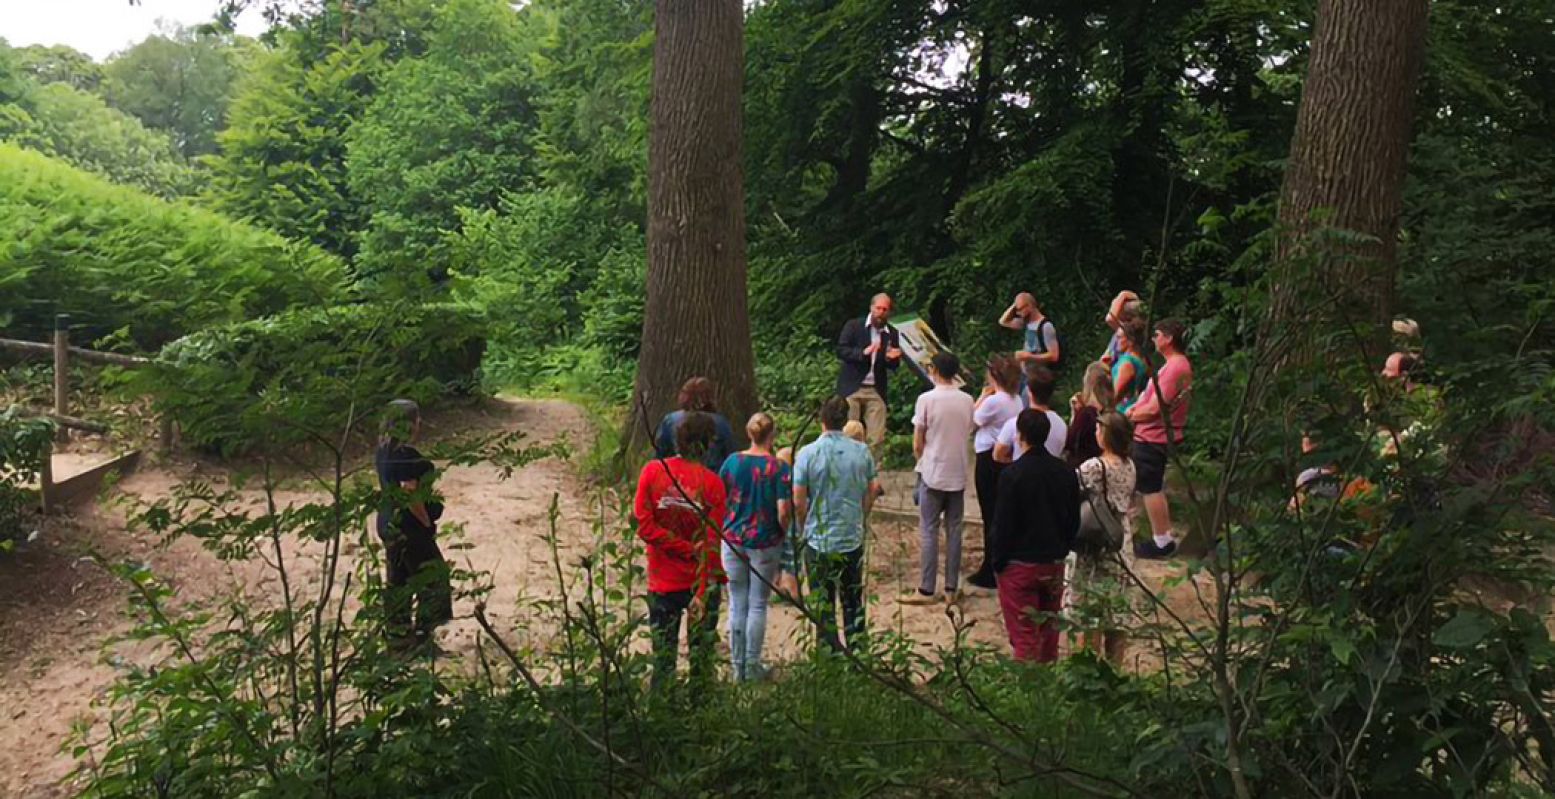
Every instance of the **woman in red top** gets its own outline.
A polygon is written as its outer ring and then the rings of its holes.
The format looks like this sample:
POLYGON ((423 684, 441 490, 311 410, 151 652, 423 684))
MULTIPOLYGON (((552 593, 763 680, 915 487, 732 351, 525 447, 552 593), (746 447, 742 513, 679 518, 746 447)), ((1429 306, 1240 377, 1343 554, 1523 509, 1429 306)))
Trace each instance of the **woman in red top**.
POLYGON ((641 471, 635 502, 638 536, 647 544, 649 617, 654 643, 654 669, 652 683, 655 690, 672 679, 676 669, 681 618, 689 609, 688 634, 692 678, 701 678, 710 674, 716 640, 720 586, 725 580, 720 557, 721 536, 719 526, 725 514, 725 489, 720 478, 700 462, 716 437, 715 421, 705 413, 688 413, 675 428, 677 456, 652 460, 641 471))

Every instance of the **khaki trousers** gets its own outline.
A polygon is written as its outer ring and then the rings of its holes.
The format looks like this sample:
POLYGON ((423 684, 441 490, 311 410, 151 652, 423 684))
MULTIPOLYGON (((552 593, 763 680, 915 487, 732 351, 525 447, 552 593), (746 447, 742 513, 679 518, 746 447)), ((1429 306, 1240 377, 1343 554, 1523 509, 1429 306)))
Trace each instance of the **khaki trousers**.
POLYGON ((861 421, 865 427, 867 444, 878 468, 880 467, 887 422, 887 410, 885 402, 873 386, 863 386, 846 398, 849 409, 849 419, 861 421))

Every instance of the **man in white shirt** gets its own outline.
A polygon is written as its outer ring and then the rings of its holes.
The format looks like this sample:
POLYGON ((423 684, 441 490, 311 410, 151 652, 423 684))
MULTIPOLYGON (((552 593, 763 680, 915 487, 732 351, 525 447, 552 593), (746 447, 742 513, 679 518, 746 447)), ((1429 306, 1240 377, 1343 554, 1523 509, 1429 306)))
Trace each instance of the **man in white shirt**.
MULTIPOLYGON (((1051 371, 1039 365, 1029 362, 1023 368, 1026 384, 1028 407, 1045 412, 1051 426, 1043 447, 1055 457, 1062 457, 1067 431, 1067 423, 1049 407, 1057 380, 1051 371)), ((1011 419, 1001 429, 995 443, 994 458, 999 463, 1010 463, 1019 458, 1026 451, 1017 434, 1015 420, 1011 419)))
POLYGON ((964 511, 964 495, 969 473, 967 444, 973 432, 973 398, 953 384, 961 368, 956 356, 946 351, 933 356, 930 370, 933 388, 917 397, 913 418, 920 527, 921 551, 920 586, 902 599, 905 604, 927 604, 935 601, 940 530, 942 518, 946 534, 945 599, 952 602, 958 591, 964 511))

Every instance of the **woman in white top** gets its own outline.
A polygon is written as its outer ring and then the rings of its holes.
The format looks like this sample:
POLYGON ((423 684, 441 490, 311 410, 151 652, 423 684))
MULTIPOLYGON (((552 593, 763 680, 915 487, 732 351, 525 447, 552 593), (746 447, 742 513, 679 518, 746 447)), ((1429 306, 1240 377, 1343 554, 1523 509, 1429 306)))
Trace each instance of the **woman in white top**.
POLYGON ((1079 646, 1098 650, 1112 663, 1121 665, 1127 640, 1122 624, 1128 613, 1129 581, 1123 558, 1132 552, 1132 526, 1128 512, 1135 488, 1135 469, 1130 457, 1133 434, 1132 426, 1124 415, 1109 411, 1099 417, 1095 433, 1103 454, 1084 461, 1077 470, 1083 501, 1105 501, 1124 526, 1125 538, 1121 553, 1072 553, 1068 573, 1070 577, 1067 606, 1071 618, 1083 632, 1079 635, 1079 646))
POLYGON ((986 556, 989 533, 995 505, 998 477, 1004 465, 995 461, 993 455, 996 437, 1003 426, 1021 412, 1022 404, 1016 393, 1020 375, 1019 365, 1011 356, 997 355, 988 361, 983 390, 974 406, 974 448, 976 455, 974 481, 983 529, 985 557, 981 566, 968 580, 971 585, 987 589, 995 588, 994 574, 986 556))

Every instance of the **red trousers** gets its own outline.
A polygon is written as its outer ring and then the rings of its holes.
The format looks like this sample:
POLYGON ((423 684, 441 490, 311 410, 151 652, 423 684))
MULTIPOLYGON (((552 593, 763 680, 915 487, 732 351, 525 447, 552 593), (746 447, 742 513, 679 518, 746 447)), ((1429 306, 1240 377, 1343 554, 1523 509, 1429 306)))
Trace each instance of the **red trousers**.
POLYGON ((998 597, 1015 659, 1023 661, 1052 662, 1058 658, 1059 633, 1056 618, 1061 609, 1065 569, 1063 562, 1049 564, 1012 562, 997 574, 998 597), (1047 614, 1040 622, 1033 614, 1047 614))

